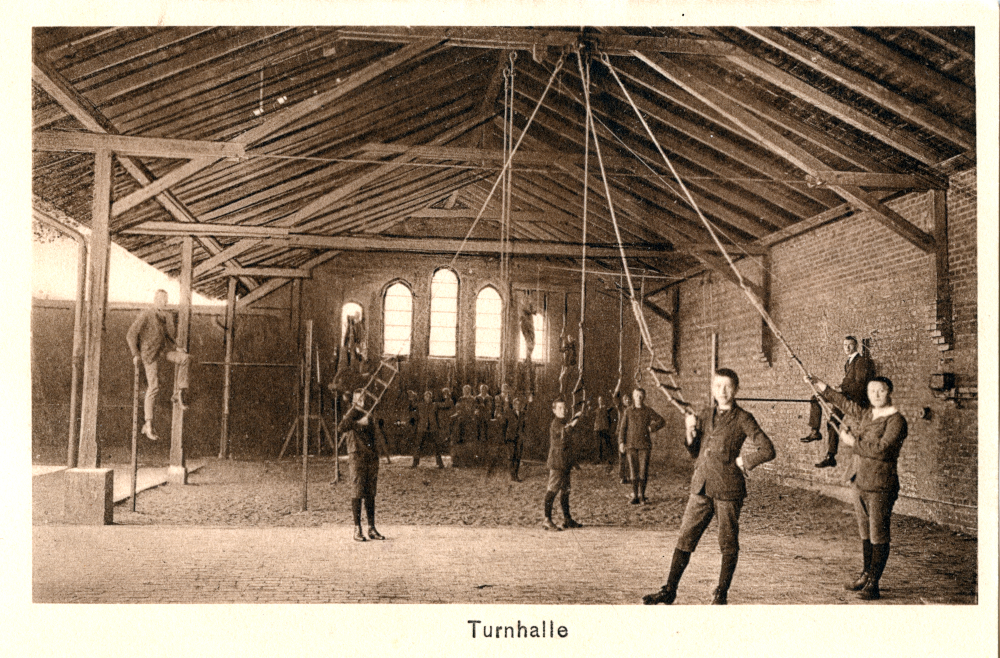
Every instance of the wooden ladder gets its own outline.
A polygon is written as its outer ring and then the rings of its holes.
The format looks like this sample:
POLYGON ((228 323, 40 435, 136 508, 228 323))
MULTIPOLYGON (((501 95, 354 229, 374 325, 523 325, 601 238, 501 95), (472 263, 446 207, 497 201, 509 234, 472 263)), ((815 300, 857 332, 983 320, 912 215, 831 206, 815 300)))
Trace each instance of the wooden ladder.
POLYGON ((396 357, 385 356, 381 360, 379 365, 373 373, 364 387, 361 408, 367 416, 371 414, 393 382, 399 371, 398 365, 395 364, 396 357))

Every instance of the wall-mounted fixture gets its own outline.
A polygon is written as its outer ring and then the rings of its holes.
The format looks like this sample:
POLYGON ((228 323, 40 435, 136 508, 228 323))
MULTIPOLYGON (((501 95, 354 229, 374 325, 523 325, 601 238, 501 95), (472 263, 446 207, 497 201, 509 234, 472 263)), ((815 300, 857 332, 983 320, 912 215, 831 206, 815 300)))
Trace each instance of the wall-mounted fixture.
POLYGON ((929 387, 932 391, 939 392, 949 391, 955 388, 955 377, 954 373, 932 373, 930 376, 929 387))

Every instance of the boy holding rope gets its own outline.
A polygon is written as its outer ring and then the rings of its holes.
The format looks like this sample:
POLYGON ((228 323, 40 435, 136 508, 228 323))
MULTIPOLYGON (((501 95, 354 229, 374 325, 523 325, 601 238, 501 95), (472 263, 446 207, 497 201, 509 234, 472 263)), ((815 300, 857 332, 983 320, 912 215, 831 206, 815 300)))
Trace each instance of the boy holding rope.
POLYGON ((739 384, 738 374, 729 369, 723 368, 716 371, 712 380, 712 396, 715 403, 697 415, 687 411, 685 415, 686 435, 685 446, 696 462, 691 484, 690 495, 683 517, 666 584, 659 591, 643 597, 643 603, 649 605, 673 603, 681 577, 702 535, 715 515, 719 517, 719 541, 722 557, 718 586, 714 591, 712 604, 725 605, 737 563, 739 550, 739 517, 746 494, 745 474, 757 466, 776 458, 773 444, 751 415, 736 404, 735 397, 739 384), (740 453, 747 441, 755 448, 744 457, 740 453))

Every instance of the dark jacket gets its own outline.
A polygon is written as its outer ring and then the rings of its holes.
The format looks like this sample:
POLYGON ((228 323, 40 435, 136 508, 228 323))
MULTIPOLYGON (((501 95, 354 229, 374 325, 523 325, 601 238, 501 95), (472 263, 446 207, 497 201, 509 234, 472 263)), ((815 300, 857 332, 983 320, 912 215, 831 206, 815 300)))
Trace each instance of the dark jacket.
POLYGON ((875 419, 871 408, 863 408, 840 393, 828 388, 822 394, 824 398, 842 410, 850 419, 852 431, 857 440, 853 450, 853 459, 845 478, 861 490, 898 493, 899 487, 897 464, 900 451, 908 432, 907 420, 897 411, 890 415, 875 419))
POLYGON ((650 434, 659 430, 665 425, 665 419, 646 405, 640 408, 632 407, 626 410, 619 429, 619 436, 624 442, 627 450, 651 450, 650 434))
POLYGON ((570 420, 553 417, 550 426, 550 447, 546 467, 551 470, 564 470, 572 467, 572 444, 568 429, 566 425, 570 420))
POLYGON ((429 432, 437 432, 439 429, 438 410, 451 407, 447 403, 431 401, 431 403, 421 400, 416 404, 415 411, 415 420, 416 430, 418 433, 429 432))
POLYGON ((731 409, 720 414, 715 404, 699 413, 693 442, 685 445, 690 454, 697 459, 691 483, 691 493, 723 500, 736 500, 746 497, 746 487, 744 474, 736 464, 736 458, 740 456, 744 443, 748 440, 754 449, 743 456, 743 467, 748 472, 760 464, 773 460, 776 455, 772 442, 760 428, 753 416, 734 403, 731 409))
POLYGON ((845 362, 844 368, 845 374, 840 389, 846 397, 864 408, 870 406, 867 396, 867 385, 875 376, 874 362, 868 357, 860 354, 850 363, 845 362))
POLYGON ((359 422, 365 413, 353 406, 341 420, 338 427, 339 432, 344 434, 348 452, 351 458, 370 459, 377 462, 377 453, 375 429, 376 420, 370 416, 367 424, 360 424, 359 422))

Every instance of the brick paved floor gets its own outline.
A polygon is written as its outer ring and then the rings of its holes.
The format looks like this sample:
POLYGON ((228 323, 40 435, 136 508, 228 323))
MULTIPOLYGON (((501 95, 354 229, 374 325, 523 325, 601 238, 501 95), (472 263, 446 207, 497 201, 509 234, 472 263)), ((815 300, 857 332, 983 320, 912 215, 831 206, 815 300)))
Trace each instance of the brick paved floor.
MULTIPOLYGON (((188 603, 407 603, 632 604, 661 584, 677 532, 611 528, 586 528, 556 533, 519 527, 382 526, 388 541, 355 543, 349 526, 258 528, 150 526, 81 527, 52 525, 33 528, 33 598, 34 602, 151 603, 181 602, 188 603)), ((863 604, 840 586, 853 573, 858 559, 855 542, 760 536, 746 537, 730 598, 731 604, 863 604)), ((893 552, 883 582, 885 604, 968 603, 976 601, 968 578, 926 568, 924 554, 905 550, 893 552)), ((676 604, 707 604, 717 576, 720 555, 711 529, 695 554, 682 583, 676 604)))

